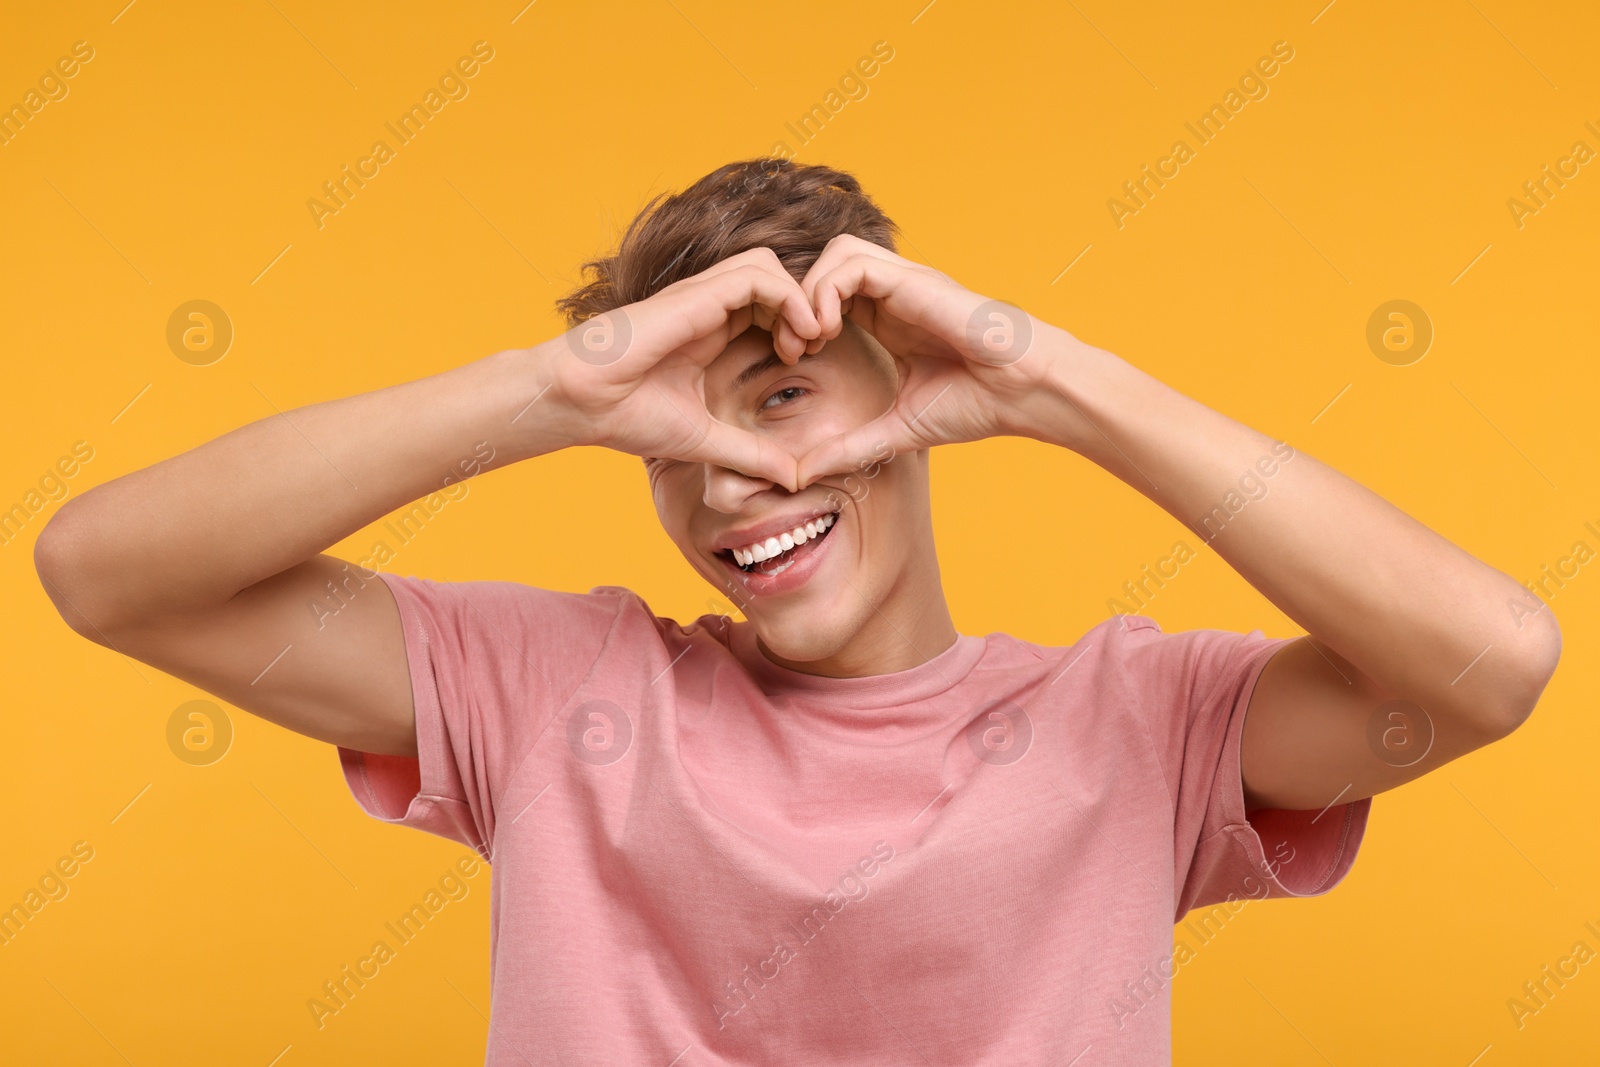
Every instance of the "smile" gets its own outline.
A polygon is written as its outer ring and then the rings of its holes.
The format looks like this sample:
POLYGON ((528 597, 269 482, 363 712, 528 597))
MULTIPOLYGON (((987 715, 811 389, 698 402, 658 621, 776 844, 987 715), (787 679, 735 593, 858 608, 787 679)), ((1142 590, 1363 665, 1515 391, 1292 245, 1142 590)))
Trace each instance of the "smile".
POLYGON ((731 558, 742 572, 770 577, 782 573, 808 552, 802 550, 804 546, 818 542, 825 538, 837 519, 837 512, 825 514, 777 535, 742 546, 723 550, 720 554, 731 558))

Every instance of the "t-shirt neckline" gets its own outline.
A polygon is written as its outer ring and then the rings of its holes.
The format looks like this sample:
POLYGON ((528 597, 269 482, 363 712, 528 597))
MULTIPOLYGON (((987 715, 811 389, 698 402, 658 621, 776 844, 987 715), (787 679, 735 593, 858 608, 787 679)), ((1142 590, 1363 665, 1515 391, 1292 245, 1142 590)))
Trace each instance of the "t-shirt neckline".
POLYGON ((951 646, 922 663, 898 672, 858 677, 833 677, 804 673, 771 662, 758 647, 754 625, 746 621, 732 624, 729 640, 730 650, 769 696, 787 696, 845 702, 858 708, 879 708, 901 705, 938 696, 960 684, 982 658, 987 642, 983 637, 959 634, 951 646))

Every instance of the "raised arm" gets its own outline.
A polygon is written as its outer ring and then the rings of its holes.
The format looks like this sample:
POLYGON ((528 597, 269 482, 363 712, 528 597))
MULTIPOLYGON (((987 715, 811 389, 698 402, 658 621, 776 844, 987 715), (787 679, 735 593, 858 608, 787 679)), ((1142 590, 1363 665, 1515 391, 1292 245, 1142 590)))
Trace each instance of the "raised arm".
POLYGON ((1531 714, 1560 657, 1560 630, 1550 611, 1515 579, 1483 562, 1360 484, 1287 442, 1276 441, 1166 386, 1119 358, 1050 329, 1042 355, 1054 351, 1047 394, 1060 404, 1053 440, 1086 456, 1150 498, 1191 529, 1269 600, 1308 632, 1269 661, 1251 695, 1243 736, 1241 762, 1246 808, 1320 809, 1385 791, 1509 734, 1531 714))
MULTIPOLYGON (((745 254, 534 348, 506 350, 434 376, 261 419, 186 452, 89 490, 60 509, 35 544, 35 564, 46 591, 67 623, 79 634, 185 680, 251 713, 312 737, 372 753, 416 755, 414 715, 398 609, 378 573, 325 554, 326 548, 419 497, 459 494, 464 478, 573 444, 602 445, 635 454, 721 462, 792 485, 796 462, 762 448, 758 439, 711 420, 699 400, 698 377, 704 365, 753 321, 777 327, 779 317, 814 336, 816 323, 796 284, 768 249, 745 254)), ((779 327, 788 358, 797 358, 805 340, 779 327)))
POLYGON ((1559 627, 1546 606, 1514 579, 1468 553, 1356 482, 1312 457, 1186 397, 1118 357, 1012 307, 971 292, 945 275, 852 236, 835 239, 802 280, 823 328, 816 345, 838 335, 845 314, 874 334, 895 357, 903 377, 898 401, 882 418, 801 458, 801 484, 899 452, 999 435, 1027 436, 1074 450, 1137 489, 1190 528, 1308 634, 1273 657, 1253 689, 1243 732, 1242 773, 1246 808, 1318 809, 1382 792, 1508 734, 1532 712, 1562 650, 1559 627))
POLYGON ((535 395, 534 351, 508 350, 431 377, 267 417, 145 469, 129 473, 68 502, 43 531, 35 547, 36 568, 56 608, 76 633, 179 677, 239 707, 309 736, 378 753, 415 754, 409 686, 397 608, 377 573, 322 551, 400 506, 435 493, 458 496, 470 475, 561 447, 545 408, 509 421, 535 395))

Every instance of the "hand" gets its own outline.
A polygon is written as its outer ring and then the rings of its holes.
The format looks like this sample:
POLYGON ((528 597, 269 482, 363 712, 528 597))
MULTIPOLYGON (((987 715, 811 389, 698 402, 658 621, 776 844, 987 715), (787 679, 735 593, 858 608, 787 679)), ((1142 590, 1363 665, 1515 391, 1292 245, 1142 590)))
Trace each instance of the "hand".
POLYGON ((703 272, 666 287, 646 299, 588 320, 542 347, 552 393, 569 418, 571 443, 596 444, 643 457, 712 463, 797 490, 797 459, 769 441, 712 417, 705 406, 704 369, 725 347, 753 324, 773 333, 775 351, 788 364, 799 360, 808 340, 820 336, 821 328, 802 289, 770 248, 757 248, 723 260, 703 272))
POLYGON ((1040 387, 1049 367, 1041 334, 1051 328, 1013 306, 973 293, 943 274, 850 234, 834 238, 800 283, 819 320, 821 334, 806 345, 810 353, 842 333, 844 316, 873 335, 895 360, 901 382, 890 411, 854 431, 819 445, 799 459, 800 488, 823 476, 855 469, 867 458, 918 450, 932 446, 1024 432, 1023 408, 1039 406, 1040 387))

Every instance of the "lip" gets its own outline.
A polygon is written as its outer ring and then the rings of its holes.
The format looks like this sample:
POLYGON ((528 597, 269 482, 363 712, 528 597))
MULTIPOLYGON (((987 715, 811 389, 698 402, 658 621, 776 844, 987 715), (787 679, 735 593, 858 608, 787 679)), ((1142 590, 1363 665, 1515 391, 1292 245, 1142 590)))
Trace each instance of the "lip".
POLYGON ((830 509, 814 509, 803 512, 795 512, 788 516, 775 518, 757 525, 729 531, 716 538, 711 545, 711 550, 716 553, 739 548, 783 534, 825 515, 835 513, 830 509))
MULTIPOLYGON (((731 575, 733 580, 753 597, 774 597, 790 592, 804 585, 817 571, 829 553, 839 526, 846 522, 846 513, 841 509, 826 535, 812 542, 816 547, 806 552, 781 572, 772 576, 763 575, 758 572, 745 572, 728 554, 720 553, 716 556, 719 562, 731 575)), ((778 531, 785 531, 793 526, 778 527, 778 531)), ((747 542, 737 542, 741 546, 747 542)))

